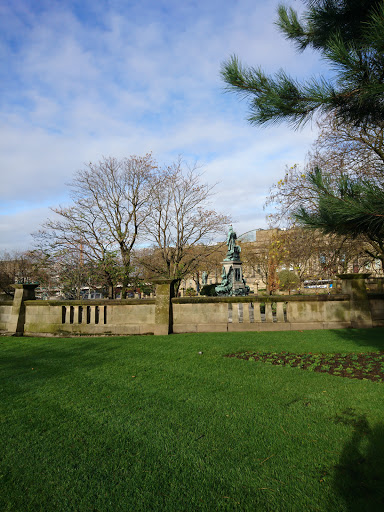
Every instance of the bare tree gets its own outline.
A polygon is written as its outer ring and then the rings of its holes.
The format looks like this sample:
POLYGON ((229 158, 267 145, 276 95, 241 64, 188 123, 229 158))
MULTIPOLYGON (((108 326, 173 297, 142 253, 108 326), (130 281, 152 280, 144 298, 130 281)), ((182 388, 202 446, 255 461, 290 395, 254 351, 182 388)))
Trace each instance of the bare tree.
POLYGON ((286 250, 284 245, 281 241, 281 235, 282 231, 276 228, 271 230, 268 234, 255 243, 251 242, 242 242, 241 247, 242 259, 248 271, 254 274, 260 275, 262 281, 266 286, 268 293, 271 293, 276 290, 278 285, 277 278, 277 271, 285 257, 286 250))
POLYGON ((13 251, 13 252, 2 251, 0 254, 0 294, 3 294, 8 297, 12 297, 14 293, 12 286, 17 280, 22 279, 33 280, 36 278, 31 260, 26 252, 13 251))
POLYGON ((283 227, 292 225, 292 219, 291 215, 299 206, 303 206, 310 211, 317 207, 317 189, 308 178, 308 171, 317 167, 321 169, 323 174, 336 183, 341 176, 346 176, 368 179, 384 186, 384 127, 370 126, 358 127, 339 122, 334 116, 330 115, 322 119, 318 124, 320 130, 317 138, 307 156, 307 161, 303 169, 298 164, 286 168, 284 175, 278 182, 272 185, 265 207, 273 206, 273 213, 269 215, 270 225, 283 227))
POLYGON ((116 261, 111 274, 111 257, 118 252, 122 268, 122 297, 125 297, 131 271, 131 252, 137 240, 149 209, 151 188, 157 166, 151 155, 147 153, 144 157, 133 156, 119 160, 112 157, 105 157, 96 164, 90 163, 82 170, 78 171, 70 184, 72 203, 69 207, 60 206, 51 210, 57 215, 45 223, 42 230, 36 236, 41 246, 57 255, 70 253, 81 263, 87 261, 92 262, 104 271, 111 289, 113 284, 113 276, 116 276, 116 261))
POLYGON ((175 290, 179 288, 180 280, 197 269, 200 262, 216 251, 214 240, 225 234, 225 230, 230 221, 229 217, 209 208, 209 200, 212 196, 214 187, 200 181, 202 176, 196 167, 187 168, 180 159, 159 173, 152 189, 151 202, 151 209, 145 221, 145 225, 148 240, 152 242, 157 257, 148 261, 149 267, 155 274, 176 280, 175 290))
MULTIPOLYGON (((328 116, 319 123, 320 131, 319 135, 307 157, 307 162, 304 168, 296 165, 286 169, 284 177, 272 186, 264 207, 273 207, 273 212, 268 216, 271 226, 290 227, 295 226, 294 215, 302 206, 307 212, 316 212, 318 207, 318 190, 309 176, 309 171, 319 168, 329 184, 336 189, 340 186, 340 180, 347 176, 354 179, 367 179, 381 187, 384 186, 384 152, 383 147, 384 129, 378 126, 355 127, 340 123, 333 116, 328 116)), ((374 236, 362 235, 359 240, 369 257, 381 260, 384 268, 384 242, 380 236, 374 236)))
POLYGON ((297 227, 285 231, 281 231, 279 239, 285 249, 282 263, 286 268, 294 271, 302 284, 308 279, 328 279, 333 278, 335 274, 347 271, 352 262, 358 260, 363 253, 361 240, 353 240, 348 237, 343 237, 335 235, 325 235, 318 230, 310 230, 297 227))
POLYGON ((325 235, 318 230, 310 230, 297 227, 293 227, 287 230, 273 229, 257 243, 249 242, 242 243, 242 258, 248 270, 260 275, 270 293, 279 288, 279 274, 283 269, 293 271, 302 285, 306 279, 321 279, 332 278, 336 273, 345 271, 352 266, 354 262, 367 262, 367 256, 363 257, 365 250, 361 240, 353 240, 349 238, 333 235, 325 235))
POLYGON ((317 162, 318 167, 323 168, 339 168, 353 176, 368 178, 373 181, 383 184, 384 176, 384 127, 382 123, 378 126, 364 125, 359 127, 342 123, 333 116, 329 116, 320 123, 319 122, 320 131, 317 139, 314 144, 314 154, 310 156, 313 163, 317 162))

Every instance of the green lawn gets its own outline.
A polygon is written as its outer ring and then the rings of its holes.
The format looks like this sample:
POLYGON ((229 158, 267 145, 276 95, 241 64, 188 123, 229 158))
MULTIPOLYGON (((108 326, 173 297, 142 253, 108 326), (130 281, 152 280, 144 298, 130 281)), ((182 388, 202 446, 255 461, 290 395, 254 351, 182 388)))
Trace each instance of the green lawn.
POLYGON ((384 383, 345 378, 301 369, 224 357, 232 352, 349 353, 384 351, 384 329, 352 330, 328 331, 195 334, 189 335, 54 339, 50 338, 0 338, 0 511, 74 511, 78 512, 123 511, 290 511, 384 511, 384 383))

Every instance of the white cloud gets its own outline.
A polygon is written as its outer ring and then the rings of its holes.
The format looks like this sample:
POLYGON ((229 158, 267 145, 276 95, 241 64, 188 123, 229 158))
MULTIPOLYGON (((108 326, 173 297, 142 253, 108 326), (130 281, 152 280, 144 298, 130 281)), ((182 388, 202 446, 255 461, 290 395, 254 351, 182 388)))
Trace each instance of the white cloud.
POLYGON ((12 8, 3 8, 0 23, 6 37, 0 52, 8 57, 8 73, 2 75, 3 102, 0 106, 0 151, 2 164, 1 211, 1 243, 5 246, 23 245, 28 238, 26 230, 34 231, 49 212, 47 207, 67 200, 66 184, 71 178, 72 174, 86 162, 110 155, 120 157, 152 151, 161 164, 181 153, 206 165, 206 179, 211 182, 220 181, 214 205, 221 210, 228 210, 242 227, 264 222, 263 201, 268 189, 284 170, 284 166, 302 160, 314 136, 309 127, 301 132, 293 132, 287 126, 265 129, 251 127, 245 121, 247 106, 232 95, 225 95, 219 76, 220 63, 233 53, 237 53, 244 62, 260 66, 271 73, 283 65, 294 75, 307 76, 322 67, 312 54, 299 55, 278 33, 273 23, 278 2, 240 0, 236 2, 212 0, 208 2, 146 1, 134 4, 116 1, 93 3, 84 0, 80 7, 70 3, 42 1, 39 9, 26 0, 19 0, 12 8))
POLYGON ((39 226, 48 218, 50 211, 48 208, 29 208, 27 212, 22 211, 17 213, 11 214, 0 215, 0 251, 15 250, 24 251, 30 249, 33 245, 33 240, 31 233, 38 231, 39 226))

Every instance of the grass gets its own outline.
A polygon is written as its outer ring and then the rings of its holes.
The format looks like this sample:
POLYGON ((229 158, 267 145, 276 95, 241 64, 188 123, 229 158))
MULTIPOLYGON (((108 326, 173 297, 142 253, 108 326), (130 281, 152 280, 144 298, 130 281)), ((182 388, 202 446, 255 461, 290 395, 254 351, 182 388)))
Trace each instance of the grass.
POLYGON ((384 383, 353 379, 291 367, 224 357, 228 353, 249 352, 333 354, 370 353, 384 350, 384 329, 326 331, 200 334, 149 337, 48 339, 44 338, 0 338, 0 511, 192 511, 382 511, 384 506, 384 442, 383 401, 384 383))

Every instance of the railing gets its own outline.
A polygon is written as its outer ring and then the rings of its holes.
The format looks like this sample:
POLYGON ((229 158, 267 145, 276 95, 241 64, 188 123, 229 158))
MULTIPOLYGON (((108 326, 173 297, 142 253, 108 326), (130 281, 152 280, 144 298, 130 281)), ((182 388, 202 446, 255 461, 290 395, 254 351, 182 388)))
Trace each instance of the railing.
POLYGON ((276 322, 283 323, 287 321, 286 314, 286 302, 268 302, 264 303, 260 302, 238 302, 234 303, 228 303, 228 323, 271 323, 276 322))
POLYGON ((246 330, 255 331, 302 329, 337 328, 352 326, 352 321, 356 325, 350 309, 350 296, 346 294, 321 294, 323 295, 297 296, 271 296, 259 297, 255 296, 239 297, 196 297, 172 299, 173 309, 173 332, 178 332, 242 331, 246 330))
POLYGON ((107 306, 92 305, 88 306, 76 305, 72 305, 68 306, 62 306, 62 324, 107 324, 107 306))

